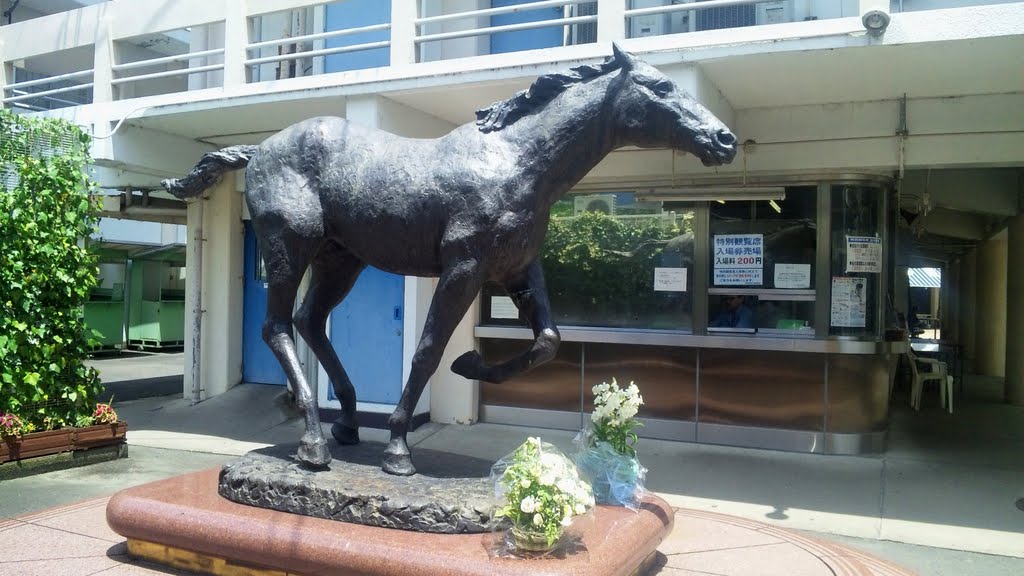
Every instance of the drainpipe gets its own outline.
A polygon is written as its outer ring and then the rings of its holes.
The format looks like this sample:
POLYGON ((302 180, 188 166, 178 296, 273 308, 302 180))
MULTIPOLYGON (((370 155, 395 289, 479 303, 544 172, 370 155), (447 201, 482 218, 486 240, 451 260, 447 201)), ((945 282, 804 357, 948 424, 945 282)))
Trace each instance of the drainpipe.
POLYGON ((201 334, 203 307, 202 292, 202 270, 204 201, 202 196, 195 201, 197 205, 195 219, 196 223, 193 227, 193 234, 189 257, 196 265, 192 268, 195 273, 188 276, 188 289, 193 295, 193 330, 191 348, 192 357, 191 376, 192 395, 191 402, 193 406, 201 401, 201 334))

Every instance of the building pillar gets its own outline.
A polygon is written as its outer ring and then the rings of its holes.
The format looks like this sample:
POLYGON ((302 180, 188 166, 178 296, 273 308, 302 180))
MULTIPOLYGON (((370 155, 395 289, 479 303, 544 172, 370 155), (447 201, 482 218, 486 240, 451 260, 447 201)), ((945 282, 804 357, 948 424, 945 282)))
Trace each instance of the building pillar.
POLYGON ((1008 299, 1006 313, 1006 363, 1005 396, 1007 403, 1014 405, 1024 405, 1024 214, 1019 214, 1010 220, 1008 228, 1006 268, 1007 266, 1007 293, 1014 296, 1008 299))
POLYGON ((977 313, 976 348, 978 373, 988 376, 1001 378, 1005 376, 1007 281, 1006 273, 1007 235, 1005 231, 981 245, 978 250, 976 295, 977 299, 977 313))
MULTIPOLYGON (((202 270, 197 270, 194 262, 186 262, 186 276, 201 273, 201 295, 202 313, 200 360, 200 399, 206 399, 221 394, 241 381, 242 350, 243 264, 244 230, 241 217, 241 197, 236 190, 235 175, 243 173, 237 171, 226 174, 218 185, 205 192, 205 198, 190 202, 187 214, 189 228, 194 227, 201 211, 203 235, 202 270), (198 210, 198 202, 204 202, 203 210, 198 210)), ((190 342, 195 329, 192 314, 186 312, 185 341, 190 342)), ((192 398, 192 375, 187 368, 184 377, 184 397, 192 398)), ((192 349, 186 345, 185 354, 185 367, 192 366, 192 349)), ((192 310, 195 294, 186 293, 186 311, 192 310)), ((194 239, 189 235, 189 249, 194 239)))
POLYGON ((975 364, 977 356, 976 330, 977 268, 977 247, 963 257, 961 264, 961 289, 959 297, 960 333, 960 342, 964 347, 964 357, 969 365, 971 370, 975 370, 975 364))

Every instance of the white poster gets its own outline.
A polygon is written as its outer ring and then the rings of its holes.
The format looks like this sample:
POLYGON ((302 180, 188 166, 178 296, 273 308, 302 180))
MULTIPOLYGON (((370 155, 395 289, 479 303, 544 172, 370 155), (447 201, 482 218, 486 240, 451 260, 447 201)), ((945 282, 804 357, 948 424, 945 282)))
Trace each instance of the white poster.
POLYGON ((763 234, 738 234, 736 235, 714 235, 713 240, 713 255, 714 285, 720 286, 733 285, 753 285, 758 286, 763 284, 763 234))
POLYGON ((880 238, 863 236, 847 236, 847 272, 866 273, 882 273, 882 246, 880 238))
POLYGON ((685 292, 687 289, 687 268, 659 267, 655 267, 654 272, 654 291, 680 292, 685 292))
POLYGON ((831 311, 831 326, 838 327, 866 327, 866 291, 867 279, 862 277, 833 277, 832 282, 831 311))
POLYGON ((490 316, 494 319, 519 319, 519 311, 510 297, 506 296, 491 296, 491 305, 490 316))
POLYGON ((774 287, 788 289, 803 289, 810 288, 811 284, 811 264, 791 264, 779 263, 775 265, 774 274, 774 287))

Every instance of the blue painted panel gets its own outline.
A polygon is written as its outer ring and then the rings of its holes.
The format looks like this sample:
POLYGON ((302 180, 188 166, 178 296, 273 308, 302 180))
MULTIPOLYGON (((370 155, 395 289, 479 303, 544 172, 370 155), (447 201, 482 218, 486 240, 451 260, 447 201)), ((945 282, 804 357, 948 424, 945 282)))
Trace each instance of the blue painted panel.
MULTIPOLYGON (((360 276, 350 293, 332 313, 330 324, 330 339, 355 388, 358 401, 396 405, 401 396, 402 390, 404 277, 388 273, 368 266, 360 276)), ((335 400, 333 388, 329 388, 328 398, 335 400)))
MULTIPOLYGON (((562 46, 563 42, 563 27, 558 26, 544 28, 507 32, 501 32, 491 35, 491 53, 494 54, 562 46)), ((552 7, 508 14, 496 15, 491 17, 491 27, 497 26, 556 19, 560 19, 563 14, 563 7, 552 7)), ((491 7, 495 8, 527 3, 536 0, 491 0, 491 7)))
MULTIPOLYGON (((355 28, 390 22, 391 2, 379 0, 349 0, 325 6, 325 31, 331 31, 355 28)), ((390 50, 386 47, 348 53, 334 54, 325 57, 325 73, 338 72, 388 66, 390 61, 390 50)), ((325 47, 332 48, 388 40, 390 31, 384 30, 325 39, 325 47)))
POLYGON ((245 221, 244 255, 243 310, 243 381, 253 383, 285 385, 287 381, 285 373, 262 337, 262 328, 267 308, 266 299, 267 291, 264 279, 258 277, 258 253, 256 237, 250 222, 245 221))

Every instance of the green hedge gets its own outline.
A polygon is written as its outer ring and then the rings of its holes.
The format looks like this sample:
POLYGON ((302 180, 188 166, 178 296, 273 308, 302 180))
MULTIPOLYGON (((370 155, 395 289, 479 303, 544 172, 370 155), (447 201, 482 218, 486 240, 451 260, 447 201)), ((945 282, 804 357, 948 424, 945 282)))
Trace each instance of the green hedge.
POLYGON ((99 206, 90 197, 96 186, 88 178, 89 138, 79 127, 60 120, 19 116, 5 109, 0 111, 0 380, 0 412, 19 416, 25 431, 61 428, 90 418, 102 388, 96 371, 85 365, 92 334, 84 322, 83 307, 98 279, 97 258, 86 245, 99 220, 99 206))

